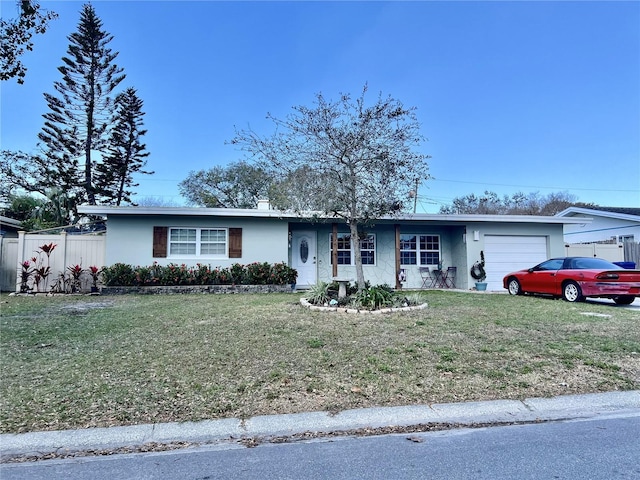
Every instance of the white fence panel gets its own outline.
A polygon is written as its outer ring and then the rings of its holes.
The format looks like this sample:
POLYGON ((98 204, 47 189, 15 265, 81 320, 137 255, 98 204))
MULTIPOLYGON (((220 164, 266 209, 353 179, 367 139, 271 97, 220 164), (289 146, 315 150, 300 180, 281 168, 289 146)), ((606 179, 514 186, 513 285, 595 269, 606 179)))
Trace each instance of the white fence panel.
POLYGON ((0 291, 14 291, 15 289, 17 278, 17 273, 16 266, 18 263, 18 238, 2 238, 0 245, 0 291))
MULTIPOLYGON (((16 291, 20 291, 20 278, 21 264, 26 261, 30 262, 33 267, 50 267, 50 275, 38 285, 38 290, 42 292, 50 291, 51 287, 62 274, 69 275, 69 267, 79 265, 86 271, 91 265, 100 268, 104 267, 106 237, 102 235, 70 235, 65 233, 57 234, 25 234, 20 232, 18 247, 18 260, 15 266, 17 272, 16 291), (42 250, 42 246, 54 243, 55 247, 49 256, 42 250)), ((85 273, 82 277, 82 290, 88 290, 92 279, 85 273)))
POLYGON ((625 260, 624 248, 622 244, 611 244, 593 243, 591 244, 573 244, 565 245, 566 256, 598 257, 611 262, 621 262, 625 260))

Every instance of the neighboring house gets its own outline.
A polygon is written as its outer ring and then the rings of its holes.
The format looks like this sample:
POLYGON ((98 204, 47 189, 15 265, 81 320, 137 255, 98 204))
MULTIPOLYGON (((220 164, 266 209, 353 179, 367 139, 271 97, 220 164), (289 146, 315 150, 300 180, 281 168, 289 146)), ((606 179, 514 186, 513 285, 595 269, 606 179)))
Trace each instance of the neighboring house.
POLYGON ((18 238, 18 231, 22 229, 21 226, 22 222, 11 218, 0 215, 0 238, 18 238))
MULTIPOLYGON (((272 263, 285 262, 298 270, 298 287, 305 287, 336 278, 355 281, 354 259, 348 227, 341 219, 304 217, 270 209, 262 202, 257 209, 222 209, 200 208, 80 206, 79 213, 104 216, 107 220, 106 266, 119 262, 134 265, 150 265, 154 262, 194 265, 199 263, 223 267, 236 263, 268 262, 272 263)), ((511 271, 532 266, 550 257, 564 255, 563 225, 583 224, 584 219, 534 216, 404 214, 398 217, 386 217, 365 228, 361 242, 365 278, 373 285, 385 283, 395 287, 420 288, 424 285, 420 267, 456 267, 455 287, 463 289, 473 288, 474 282, 469 273, 471 266, 480 259, 480 252, 485 251, 488 290, 502 290, 502 277, 511 271), (398 280, 403 273, 403 284, 398 280)))
POLYGON ((564 226, 564 241, 571 244, 576 243, 601 242, 622 243, 628 242, 640 243, 640 208, 621 208, 605 207, 594 209, 575 207, 570 207, 555 215, 559 217, 569 219, 587 219, 591 221, 583 223, 569 223, 564 226))

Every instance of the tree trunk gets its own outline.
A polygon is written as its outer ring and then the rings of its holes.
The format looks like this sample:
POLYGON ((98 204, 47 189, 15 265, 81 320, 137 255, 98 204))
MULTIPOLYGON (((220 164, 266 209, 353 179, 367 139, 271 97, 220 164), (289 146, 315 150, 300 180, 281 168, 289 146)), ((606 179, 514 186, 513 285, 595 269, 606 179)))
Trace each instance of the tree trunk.
POLYGON ((362 262, 361 251, 358 232, 358 223, 355 221, 350 221, 349 224, 353 248, 356 272, 356 277, 358 292, 362 291, 365 287, 365 280, 363 270, 362 262))

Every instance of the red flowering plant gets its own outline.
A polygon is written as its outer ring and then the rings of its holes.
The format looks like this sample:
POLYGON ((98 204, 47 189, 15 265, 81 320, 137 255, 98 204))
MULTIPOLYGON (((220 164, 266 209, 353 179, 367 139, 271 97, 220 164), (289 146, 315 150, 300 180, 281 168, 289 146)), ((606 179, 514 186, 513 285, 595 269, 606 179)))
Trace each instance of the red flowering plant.
POLYGON ((28 292, 30 288, 28 284, 34 272, 31 266, 30 260, 29 262, 28 260, 21 263, 21 268, 20 277, 21 283, 20 288, 20 292, 24 293, 28 292))
POLYGON ((246 283, 256 285, 261 285, 271 283, 273 283, 270 276, 271 272, 271 265, 266 262, 261 263, 255 262, 246 266, 246 273, 245 275, 246 283))
POLYGON ((67 267, 67 268, 72 278, 72 291, 76 292, 80 292, 80 278, 84 271, 81 265, 75 265, 67 267))
POLYGON ((92 286, 97 289, 99 279, 100 275, 101 272, 99 267, 95 266, 90 266, 87 272, 91 275, 93 284, 92 286))
POLYGON ((42 252, 46 254, 47 258, 49 258, 51 254, 56 247, 57 245, 52 242, 51 243, 40 246, 39 249, 42 252))
POLYGON ((52 242, 50 243, 41 245, 36 252, 40 258, 34 257, 31 259, 34 265, 33 271, 33 275, 36 291, 40 291, 40 282, 42 281, 45 290, 46 289, 47 279, 51 273, 50 262, 50 256, 57 245, 52 242), (41 258, 42 254, 45 254, 47 260, 45 265, 41 258))
POLYGON ((49 265, 45 266, 43 264, 39 264, 38 266, 33 269, 34 277, 34 283, 36 288, 36 292, 40 290, 40 282, 43 281, 43 284, 46 284, 46 279, 51 274, 51 270, 49 265))

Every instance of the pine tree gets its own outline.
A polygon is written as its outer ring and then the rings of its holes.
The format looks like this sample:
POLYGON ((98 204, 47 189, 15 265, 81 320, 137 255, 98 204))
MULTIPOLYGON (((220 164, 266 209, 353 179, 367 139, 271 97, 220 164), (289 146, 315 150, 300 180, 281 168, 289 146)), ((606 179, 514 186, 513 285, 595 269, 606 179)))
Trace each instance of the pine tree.
POLYGON ((102 23, 91 4, 85 4, 82 9, 77 31, 69 36, 68 56, 62 58, 63 65, 58 68, 63 77, 61 81, 55 81, 54 87, 59 96, 44 93, 50 111, 44 115, 45 124, 38 138, 44 143, 46 159, 40 166, 42 176, 53 186, 61 186, 76 204, 86 201, 90 204, 96 204, 96 185, 94 175, 94 164, 98 161, 95 154, 105 152, 108 133, 114 107, 112 93, 125 76, 114 62, 118 54, 112 52, 108 45, 114 37, 102 29, 102 23))
POLYGON ((111 133, 107 156, 103 159, 103 163, 96 165, 95 184, 100 186, 100 193, 106 203, 114 204, 119 206, 122 202, 132 203, 130 198, 132 193, 128 188, 138 186, 133 180, 132 173, 148 174, 154 173, 142 170, 146 163, 145 159, 149 154, 146 150, 146 146, 141 142, 141 138, 146 134, 146 130, 142 129, 144 112, 142 110, 143 102, 137 95, 136 89, 131 87, 116 97, 116 113, 114 119, 115 125, 111 133))

